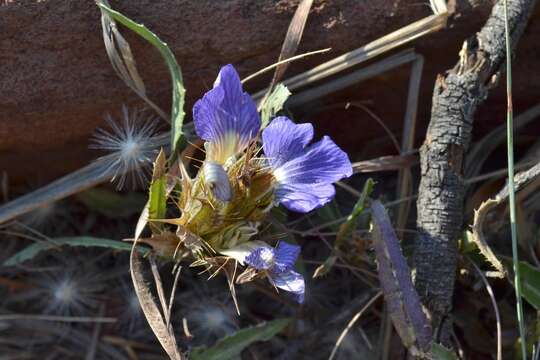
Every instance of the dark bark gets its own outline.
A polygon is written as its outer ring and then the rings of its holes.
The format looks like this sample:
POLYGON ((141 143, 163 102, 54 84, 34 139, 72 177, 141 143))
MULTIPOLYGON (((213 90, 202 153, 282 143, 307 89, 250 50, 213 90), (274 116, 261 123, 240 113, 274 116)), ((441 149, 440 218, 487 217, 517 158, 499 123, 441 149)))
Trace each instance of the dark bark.
MULTIPOLYGON (((474 116, 478 106, 486 99, 488 92, 497 81, 502 71, 505 58, 504 23, 504 8, 503 1, 499 1, 494 7, 488 20, 479 33, 464 42, 458 63, 444 75, 437 78, 434 90, 431 119, 425 141, 420 152, 422 178, 419 189, 417 226, 419 231, 416 241, 414 255, 414 263, 416 270, 416 287, 425 305, 431 312, 432 327, 440 342, 449 345, 449 332, 452 320, 448 317, 451 306, 455 278, 457 255, 457 240, 462 231, 464 186, 462 175, 463 158, 470 142, 474 116)), ((508 6, 512 45, 516 44, 522 33, 535 4, 536 0, 510 0, 508 6)))

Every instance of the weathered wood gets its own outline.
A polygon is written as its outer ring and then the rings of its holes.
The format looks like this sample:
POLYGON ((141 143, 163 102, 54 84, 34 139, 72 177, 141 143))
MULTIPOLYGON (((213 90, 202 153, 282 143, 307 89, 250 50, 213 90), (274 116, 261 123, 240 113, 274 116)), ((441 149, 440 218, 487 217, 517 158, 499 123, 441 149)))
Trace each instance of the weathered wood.
MULTIPOLYGON (((418 214, 417 222, 418 232, 414 253, 414 263, 416 270, 416 286, 425 306, 431 311, 434 333, 440 335, 439 340, 449 346, 449 339, 451 320, 448 316, 451 309, 455 277, 457 256, 457 240, 462 231, 464 186, 462 175, 463 158, 471 140, 471 133, 476 110, 501 75, 505 57, 503 2, 499 1, 494 7, 488 20, 480 32, 466 41, 463 45, 458 63, 450 70, 436 80, 433 98, 431 119, 425 141, 420 152, 422 178, 420 184, 417 206, 418 214)), ((512 44, 515 45, 523 32, 536 1, 532 0, 509 0, 509 16, 512 44)))

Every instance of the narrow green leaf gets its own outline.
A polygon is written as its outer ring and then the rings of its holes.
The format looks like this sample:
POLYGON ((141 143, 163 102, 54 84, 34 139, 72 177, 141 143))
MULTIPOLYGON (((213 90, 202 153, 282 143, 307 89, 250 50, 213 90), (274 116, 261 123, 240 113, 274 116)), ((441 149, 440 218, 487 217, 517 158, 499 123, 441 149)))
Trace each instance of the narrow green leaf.
POLYGON ((536 310, 540 310, 540 270, 527 263, 523 261, 519 263, 521 275, 522 283, 522 294, 526 301, 533 306, 536 310))
POLYGON ((336 246, 340 246, 344 242, 345 238, 349 236, 356 227, 358 218, 363 212, 366 207, 366 201, 372 192, 374 187, 375 182, 370 178, 365 183, 361 195, 355 205, 353 209, 349 215, 346 220, 340 227, 338 233, 336 237, 336 246))
POLYGON ((265 128, 273 117, 282 109, 284 104, 291 94, 291 93, 286 86, 280 83, 276 86, 272 92, 264 101, 261 107, 261 128, 265 128))
POLYGON ((172 157, 175 157, 176 150, 183 133, 182 130, 184 115, 185 89, 183 83, 183 79, 181 69, 176 60, 174 55, 166 43, 162 41, 159 37, 143 25, 136 23, 119 12, 108 7, 102 3, 96 4, 111 17, 120 23, 136 33, 156 47, 166 62, 172 79, 172 100, 171 123, 171 151, 172 157))
POLYGON ((167 195, 166 188, 167 184, 166 177, 166 159, 164 151, 161 150, 154 164, 152 179, 149 192, 149 210, 148 219, 162 219, 165 217, 166 209, 167 195))
MULTIPOLYGON (((88 236, 80 236, 76 237, 68 237, 54 238, 47 242, 35 243, 25 248, 6 260, 3 264, 5 266, 14 266, 31 259, 35 257, 42 252, 58 247, 64 246, 81 247, 99 247, 112 249, 116 250, 127 251, 131 250, 132 245, 128 243, 104 238, 99 238, 88 236)), ((139 249, 145 249, 140 247, 139 247, 139 249)))
POLYGON ((430 357, 434 360, 458 360, 458 359, 455 353, 451 350, 437 343, 432 343, 432 349, 431 347, 432 357, 430 357))
POLYGON ((217 341, 216 344, 209 348, 202 347, 196 348, 192 351, 189 358, 192 360, 226 360, 237 359, 245 348, 257 341, 268 341, 285 328, 289 324, 290 319, 278 319, 259 325, 239 330, 233 334, 225 337, 217 341))

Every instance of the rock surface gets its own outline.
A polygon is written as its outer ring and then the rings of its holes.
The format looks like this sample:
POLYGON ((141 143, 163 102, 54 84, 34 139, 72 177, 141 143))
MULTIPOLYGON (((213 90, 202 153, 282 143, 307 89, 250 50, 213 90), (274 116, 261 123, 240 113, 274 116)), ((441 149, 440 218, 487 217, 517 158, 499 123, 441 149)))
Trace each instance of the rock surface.
MULTIPOLYGON (((122 104, 133 106, 142 104, 114 73, 106 55, 102 39, 99 11, 92 0, 3 0, 0 6, 0 169, 8 173, 11 183, 17 184, 39 180, 47 181, 80 167, 99 154, 88 149, 89 138, 97 127, 104 125, 104 113, 118 114, 122 104)), ((244 77, 276 61, 285 33, 299 1, 187 0, 133 0, 123 2, 111 0, 111 5, 133 19, 146 25, 168 43, 182 67, 188 99, 186 113, 190 116, 192 102, 211 86, 220 65, 232 62, 244 77)), ((292 65, 286 76, 303 71, 328 59, 353 49, 430 14, 430 9, 421 2, 416 3, 402 0, 359 1, 355 0, 315 0, 310 15, 299 52, 331 47, 331 53, 312 57, 292 65)), ((435 75, 454 63, 463 40, 479 29, 489 13, 492 2, 487 0, 467 1, 458 1, 450 28, 424 38, 415 44, 417 51, 425 56, 425 66, 420 97, 419 122, 419 143, 427 123, 435 75)), ((397 133, 401 130, 410 67, 405 66, 354 87, 332 99, 369 101, 373 110, 397 133)), ((515 106, 518 113, 539 100, 540 88, 540 47, 540 15, 537 11, 521 43, 515 66, 515 106)), ((170 104, 170 86, 168 72, 157 52, 126 29, 121 30, 131 45, 151 99, 168 111, 170 104)), ((364 112, 337 112, 320 113, 321 129, 332 134, 350 151, 358 151, 364 141, 384 134, 364 112), (342 122, 324 123, 341 115, 342 122)), ((480 112, 479 133, 504 120, 504 93, 499 89, 480 112)), ((247 85, 249 90, 261 89, 269 78, 261 77, 247 85)))

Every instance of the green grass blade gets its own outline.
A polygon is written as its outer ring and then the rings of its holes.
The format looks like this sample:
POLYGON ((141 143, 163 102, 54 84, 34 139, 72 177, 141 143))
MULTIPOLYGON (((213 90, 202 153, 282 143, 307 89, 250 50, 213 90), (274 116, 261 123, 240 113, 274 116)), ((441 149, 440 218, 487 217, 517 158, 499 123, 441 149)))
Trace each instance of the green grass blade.
POLYGON ((508 168, 508 181, 509 197, 510 219, 512 246, 514 277, 514 281, 516 296, 516 309, 519 327, 521 350, 523 360, 527 360, 525 323, 524 319, 520 270, 518 252, 517 225, 514 173, 513 131, 514 127, 513 122, 512 82, 512 65, 511 60, 512 54, 510 40, 508 16, 508 7, 507 0, 504 1, 505 34, 506 52, 507 90, 507 146, 508 168))
MULTIPOLYGON (((86 236, 79 236, 75 237, 68 237, 54 238, 46 242, 35 243, 29 246, 7 259, 3 264, 5 266, 15 266, 33 258, 45 251, 62 246, 81 247, 98 247, 124 251, 130 251, 132 246, 130 243, 123 242, 109 239, 86 236)), ((137 248, 142 251, 147 251, 141 247, 137 248)))
POLYGON ((136 33, 156 47, 166 62, 171 75, 173 88, 172 91, 171 131, 171 152, 174 156, 178 145, 183 134, 182 130, 184 115, 185 89, 183 83, 183 79, 181 69, 176 60, 174 55, 166 43, 162 41, 159 37, 143 25, 136 23, 119 12, 108 7, 102 3, 96 4, 110 16, 115 20, 136 33))
POLYGON ((233 334, 219 340, 216 344, 209 348, 195 348, 191 353, 189 358, 192 360, 222 360, 237 359, 245 348, 254 342, 261 341, 268 341, 278 333, 284 329, 289 323, 289 319, 277 319, 263 324, 239 330, 233 334))

